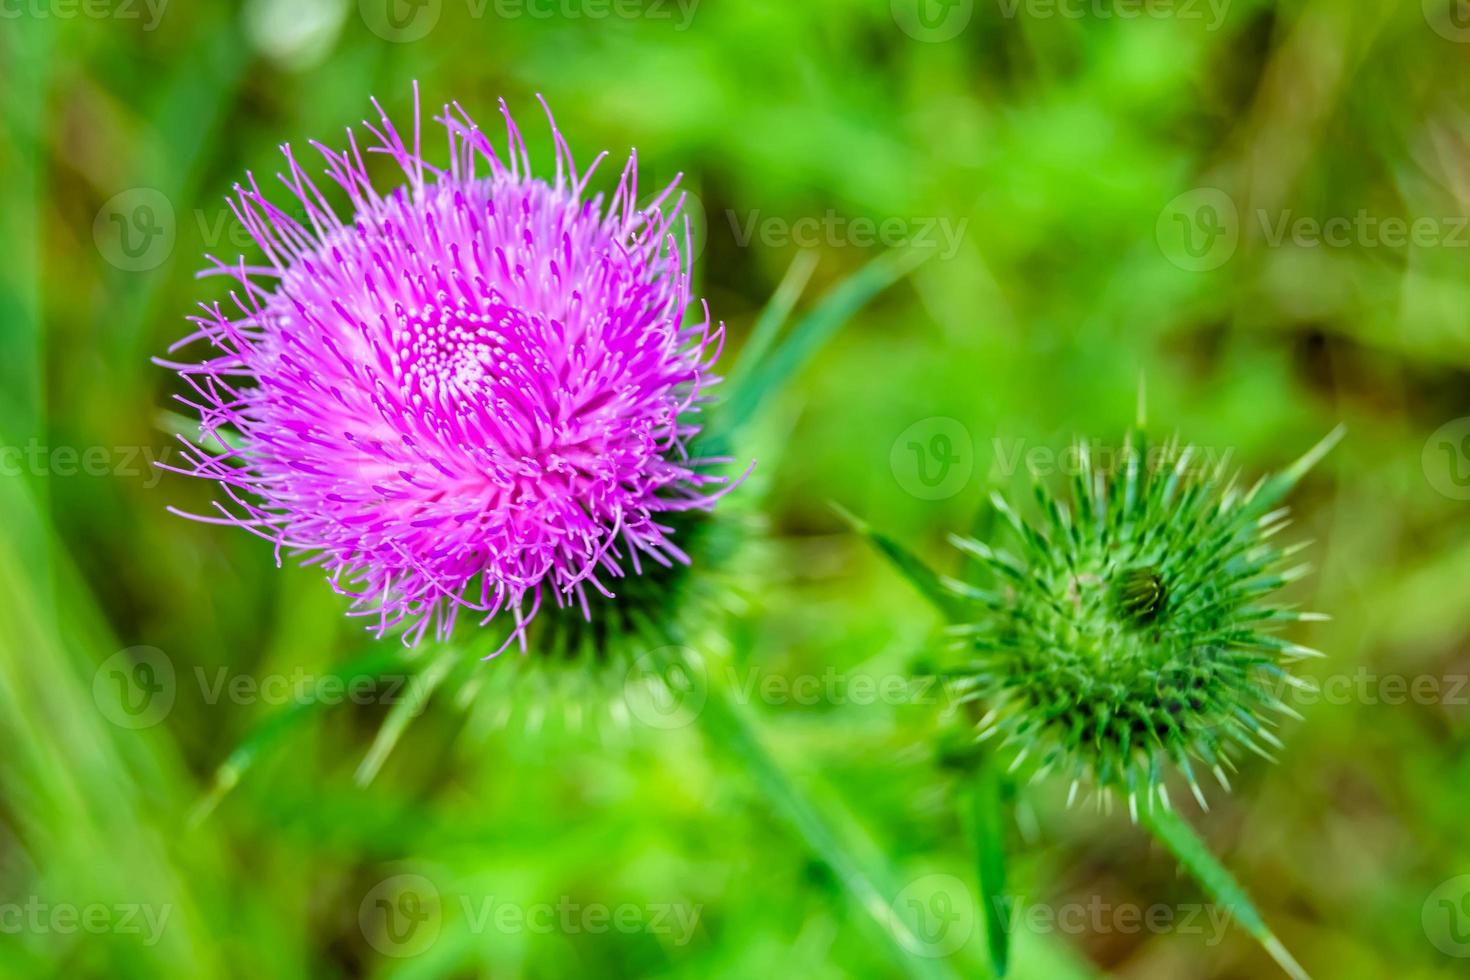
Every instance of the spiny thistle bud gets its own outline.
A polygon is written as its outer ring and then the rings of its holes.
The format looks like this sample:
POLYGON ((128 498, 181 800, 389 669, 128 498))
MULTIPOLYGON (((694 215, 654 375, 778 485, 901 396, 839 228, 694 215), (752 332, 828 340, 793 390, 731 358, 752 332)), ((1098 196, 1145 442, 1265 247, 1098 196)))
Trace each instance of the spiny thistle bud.
POLYGON ((1286 471, 1244 492, 1217 467, 1200 467, 1196 450, 1172 442, 1151 456, 1137 432, 1115 465, 1099 466, 1086 443, 1078 446, 1070 503, 1035 485, 1040 520, 1028 522, 997 493, 991 503, 1015 538, 1015 550, 960 536, 952 540, 986 572, 980 581, 947 583, 983 612, 975 622, 951 628, 967 661, 959 670, 968 697, 989 709, 980 722, 981 738, 997 737, 1016 752, 1013 768, 1036 761, 1038 777, 1057 770, 1072 776, 1071 801, 1084 780, 1124 792, 1136 819, 1138 794, 1168 804, 1163 767, 1172 761, 1205 806, 1194 768, 1201 763, 1228 789, 1233 754, 1242 748, 1269 757, 1275 716, 1296 714, 1277 696, 1281 684, 1304 684, 1288 672, 1289 664, 1318 653, 1273 634, 1284 623, 1324 618, 1271 602, 1272 594, 1307 571, 1289 560, 1302 546, 1275 545, 1274 538, 1288 523, 1286 510, 1276 504, 1340 437, 1339 429, 1286 471))

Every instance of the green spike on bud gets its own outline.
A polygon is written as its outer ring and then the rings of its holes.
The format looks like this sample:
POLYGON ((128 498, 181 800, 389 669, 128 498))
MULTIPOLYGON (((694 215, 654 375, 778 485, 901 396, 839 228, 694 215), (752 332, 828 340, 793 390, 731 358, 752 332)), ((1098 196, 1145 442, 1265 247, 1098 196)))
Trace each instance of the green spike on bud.
POLYGON ((1203 466, 1204 454, 1172 442, 1150 453, 1141 432, 1133 432, 1123 453, 1104 471, 1085 450, 1068 500, 1041 488, 1034 520, 998 497, 993 502, 1005 540, 955 539, 955 544, 983 569, 985 578, 952 591, 968 603, 970 622, 952 629, 976 698, 987 706, 986 736, 1009 748, 1015 759, 1126 795, 1168 803, 1162 783, 1167 765, 1179 771, 1199 799, 1196 771, 1214 772, 1222 783, 1240 751, 1266 755, 1281 743, 1271 729, 1292 711, 1278 696, 1280 684, 1296 682, 1287 669, 1316 651, 1282 640, 1272 630, 1314 617, 1270 602, 1271 595, 1304 572, 1291 558, 1297 549, 1275 540, 1286 521, 1278 502, 1341 435, 1336 431, 1295 464, 1245 494, 1216 467, 1203 466))

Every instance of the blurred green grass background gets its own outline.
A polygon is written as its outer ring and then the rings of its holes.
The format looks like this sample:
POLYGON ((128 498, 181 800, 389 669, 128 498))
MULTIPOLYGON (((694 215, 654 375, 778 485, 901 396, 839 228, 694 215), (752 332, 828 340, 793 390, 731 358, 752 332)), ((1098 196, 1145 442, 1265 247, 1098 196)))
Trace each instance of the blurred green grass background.
MULTIPOLYGON (((796 976, 985 975, 984 938, 972 903, 941 943, 901 957, 729 747, 692 725, 618 724, 616 693, 502 658, 437 691, 371 784, 353 777, 388 714, 372 671, 410 673, 342 616, 342 600, 252 536, 169 517, 166 504, 207 511, 213 488, 147 468, 172 451, 165 418, 179 383, 148 360, 185 332, 184 315, 224 290, 192 278, 204 255, 242 251, 223 196, 246 171, 274 174, 281 142, 339 144, 376 96, 402 121, 417 79, 429 106, 456 99, 490 128, 500 96, 516 111, 538 164, 551 159, 534 94, 545 94, 580 161, 636 145, 649 188, 683 172, 703 214, 701 287, 738 348, 792 262, 811 263, 804 308, 883 251, 868 228, 933 254, 856 316, 769 405, 739 451, 758 460, 750 535, 732 567, 740 603, 705 625, 712 680, 734 688, 776 761, 857 863, 890 869, 895 909, 945 874, 974 889, 960 783, 939 747, 961 737, 941 697, 860 696, 854 678, 902 678, 938 637, 931 610, 832 513, 835 500, 941 563, 990 487, 1025 482, 1017 451, 1062 449, 1075 434, 1115 441, 1133 417, 1137 379, 1147 378, 1151 427, 1229 455, 1250 477, 1288 462, 1340 420, 1350 436, 1293 500, 1316 568, 1294 597, 1336 617, 1292 637, 1330 653, 1305 672, 1332 687, 1285 730, 1279 765, 1251 762, 1208 814, 1184 807, 1300 960, 1319 978, 1465 976, 1470 935, 1467 723, 1470 422, 1470 34, 1461 4, 1205 3, 781 0, 525 0, 266 0, 156 4, 30 0, 0 4, 0 463, 0 976, 796 976), (294 710, 293 678, 319 679, 367 655, 369 703, 294 710), (171 704, 143 718, 119 714, 109 684, 142 662, 173 673, 171 704), (415 911, 400 899, 405 874, 440 896, 424 931, 401 943, 368 920, 415 911), (957 475, 937 491, 912 467, 907 443, 956 432, 957 475), (242 743, 255 754, 239 785, 203 809, 219 768, 242 743)), ((1028 907, 1105 909, 1080 927, 1019 926, 1016 976, 1257 977, 1275 968, 1240 929, 1124 928, 1114 913, 1162 903, 1179 915, 1205 898, 1124 815, 1063 808, 1057 786, 1028 790, 1014 837, 1013 885, 1028 907)))

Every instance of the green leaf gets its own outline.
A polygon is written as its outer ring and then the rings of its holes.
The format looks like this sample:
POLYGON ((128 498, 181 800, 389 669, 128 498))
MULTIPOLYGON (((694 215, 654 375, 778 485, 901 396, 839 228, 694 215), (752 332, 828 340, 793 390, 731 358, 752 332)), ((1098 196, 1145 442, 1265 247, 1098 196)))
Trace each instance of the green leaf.
POLYGON ((1308 980, 1308 975, 1266 925, 1258 910, 1240 884, 1209 851, 1192 827, 1170 807, 1159 805, 1142 808, 1140 819, 1156 838, 1171 850, 1184 866, 1217 902, 1227 908, 1240 924, 1250 933, 1293 980, 1308 980))
MULTIPOLYGON (((1004 800, 1004 777, 987 758, 979 764, 972 793, 971 828, 987 932, 987 946, 993 971, 997 977, 1005 977, 1009 964, 1009 931, 1005 901, 1006 861, 1004 842, 1006 804, 1004 800)), ((878 531, 834 502, 833 509, 885 558, 951 623, 961 618, 961 603, 939 575, 918 557, 889 536, 878 531)))

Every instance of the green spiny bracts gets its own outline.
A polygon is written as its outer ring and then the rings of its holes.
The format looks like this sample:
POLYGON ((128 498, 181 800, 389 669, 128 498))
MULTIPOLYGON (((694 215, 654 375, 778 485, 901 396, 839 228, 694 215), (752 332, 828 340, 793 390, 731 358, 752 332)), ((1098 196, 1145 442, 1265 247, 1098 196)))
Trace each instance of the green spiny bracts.
POLYGON ((697 569, 682 563, 659 565, 650 563, 641 576, 618 580, 615 597, 589 596, 590 617, 570 608, 553 610, 544 625, 534 623, 527 642, 533 656, 546 661, 551 667, 564 662, 579 666, 602 664, 612 669, 619 678, 637 658, 652 648, 692 644, 722 618, 739 610, 749 597, 741 578, 753 557, 743 550, 762 537, 760 517, 733 500, 728 515, 680 514, 660 522, 683 533, 690 556, 700 562, 697 569))
POLYGON ((1038 519, 1025 520, 998 494, 991 501, 1014 541, 1012 547, 959 536, 953 542, 979 563, 980 577, 947 583, 976 613, 970 622, 952 628, 964 661, 958 670, 969 697, 988 709, 980 722, 981 738, 995 737, 1016 752, 1013 769, 1031 760, 1040 776, 1058 770, 1072 777, 1072 798, 1084 780, 1125 793, 1136 818, 1138 794, 1169 803, 1163 781, 1166 764, 1177 766, 1203 807, 1196 766, 1210 770, 1227 789, 1233 756, 1243 749, 1267 756, 1279 743, 1272 731, 1277 716, 1295 714, 1278 696, 1282 684, 1305 684, 1288 673, 1292 662, 1320 654, 1274 635, 1281 624, 1323 618, 1274 603, 1271 595, 1308 570, 1290 559, 1302 546, 1279 546, 1274 537, 1289 523, 1281 499, 1341 436, 1337 430, 1289 469, 1244 491, 1218 467, 1201 467, 1197 450, 1172 442, 1151 453, 1136 431, 1114 466, 1097 465, 1087 444, 1078 445, 1069 499, 1060 499, 1037 482, 1038 519))
MULTIPOLYGON (((587 597, 588 612, 571 605, 546 609, 526 628, 526 655, 504 652, 495 670, 476 675, 475 680, 484 690, 485 728, 595 730, 617 739, 633 723, 649 723, 637 716, 638 704, 680 700, 679 684, 690 679, 676 671, 667 675, 657 655, 680 648, 695 649, 707 657, 719 657, 723 649, 719 624, 741 609, 749 596, 745 587, 764 529, 754 498, 762 481, 752 480, 745 487, 752 492, 731 495, 718 515, 692 511, 671 513, 659 522, 679 538, 688 562, 646 563, 640 574, 623 577, 612 583, 613 597, 594 592, 587 597), (663 696, 653 691, 654 687, 669 689, 663 696)), ((695 450, 712 457, 727 455, 724 440, 706 435, 695 450)))

